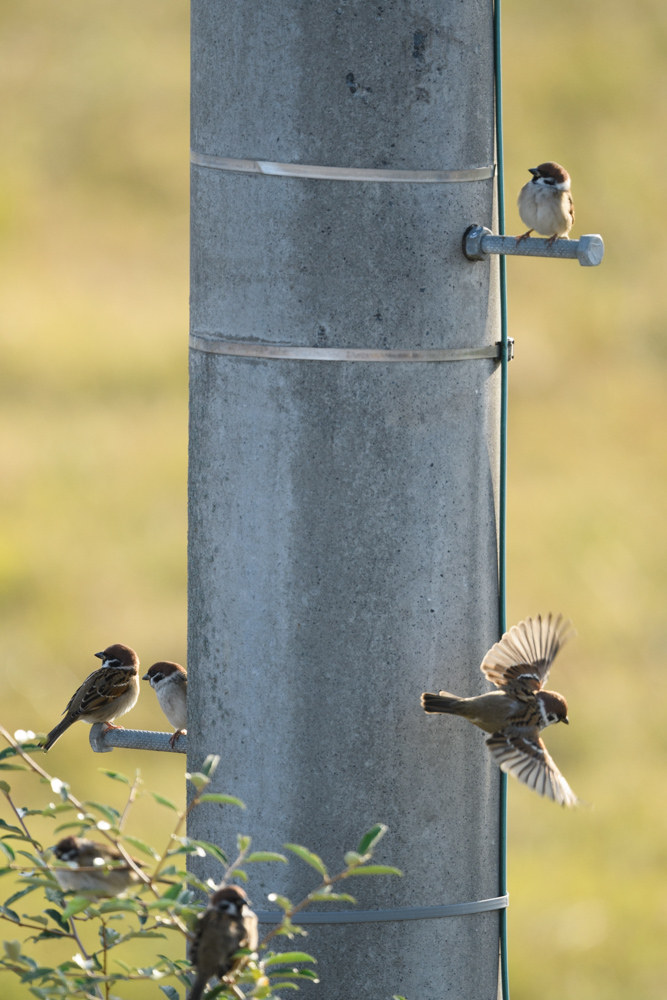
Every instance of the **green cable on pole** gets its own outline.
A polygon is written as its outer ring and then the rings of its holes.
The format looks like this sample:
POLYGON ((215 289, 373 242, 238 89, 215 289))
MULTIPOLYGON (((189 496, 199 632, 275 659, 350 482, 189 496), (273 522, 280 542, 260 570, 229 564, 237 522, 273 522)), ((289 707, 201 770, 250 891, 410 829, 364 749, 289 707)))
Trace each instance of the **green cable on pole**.
MULTIPOLYGON (((506 521, 507 499, 507 422, 508 400, 508 350, 506 264, 505 255, 500 255, 499 260, 501 322, 501 391, 500 446, 499 519, 499 621, 501 635, 506 631, 506 521)), ((501 44, 501 0, 494 0, 494 46, 496 125, 497 181, 498 227, 499 234, 505 235, 504 171, 503 146, 501 44)), ((499 895, 505 895, 507 891, 507 775, 502 770, 500 780, 499 895)), ((507 929, 507 910, 503 908, 500 912, 500 966, 503 1000, 510 1000, 509 983, 507 929)))

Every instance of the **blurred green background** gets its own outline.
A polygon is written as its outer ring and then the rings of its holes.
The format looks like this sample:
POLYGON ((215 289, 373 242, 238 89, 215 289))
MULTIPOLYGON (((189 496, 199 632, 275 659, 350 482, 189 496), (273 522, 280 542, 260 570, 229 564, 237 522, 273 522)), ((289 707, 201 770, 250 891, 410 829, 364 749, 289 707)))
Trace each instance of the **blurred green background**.
MULTIPOLYGON (((577 217, 574 233, 602 232, 608 251, 599 270, 555 261, 509 260, 510 322, 518 353, 510 369, 509 492, 509 621, 552 608, 572 617, 580 635, 561 656, 552 683, 567 694, 572 724, 549 731, 549 746, 576 792, 592 806, 565 814, 510 781, 510 945, 513 1000, 594 996, 598 1000, 663 1000, 667 982, 667 834, 665 681, 667 552, 665 526, 667 333, 665 326, 667 243, 658 233, 666 218, 664 101, 667 94, 667 6, 654 0, 562 0, 557 6, 504 0, 504 79, 508 232, 522 231, 513 202, 529 166, 553 157, 571 172, 577 217)), ((0 447, 1 721, 10 728, 49 729, 102 646, 120 639, 140 649, 146 666, 160 657, 185 661, 187 221, 188 205, 188 14, 175 0, 128 2, 6 0, 0 7, 0 316, 2 341, 0 447)), ((121 752, 93 758, 83 724, 65 737, 44 761, 56 774, 72 781, 77 795, 120 801, 120 786, 101 787, 97 767, 141 768, 150 787, 182 800, 183 758, 121 752)), ((156 701, 145 692, 131 718, 136 727, 163 728, 156 701)), ((159 842, 159 808, 141 800, 141 834, 159 842)), ((26 996, 4 977, 2 997, 26 996)))

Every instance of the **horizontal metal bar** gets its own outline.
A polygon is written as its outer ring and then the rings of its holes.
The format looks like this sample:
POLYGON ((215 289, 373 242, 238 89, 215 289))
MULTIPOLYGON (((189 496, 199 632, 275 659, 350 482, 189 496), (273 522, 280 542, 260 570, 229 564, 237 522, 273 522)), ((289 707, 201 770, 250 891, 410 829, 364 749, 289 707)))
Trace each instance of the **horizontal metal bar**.
POLYGON ((445 362, 484 359, 499 359, 501 355, 501 343, 471 348, 391 350, 303 347, 297 347, 228 340, 191 334, 189 343, 190 349, 227 356, 286 360, 362 362, 445 362))
MULTIPOLYGON (((299 924, 322 924, 395 921, 439 918, 471 914, 503 909, 509 905, 509 894, 502 896, 476 901, 438 906, 397 908, 380 910, 319 912, 305 911, 295 916, 295 922, 299 924)), ((278 924, 282 919, 282 913, 278 911, 256 911, 260 924, 278 924)))
POLYGON ((538 257, 548 257, 560 259, 578 259, 581 266, 597 266, 601 263, 604 253, 604 243, 600 234, 584 234, 577 240, 562 238, 554 240, 538 238, 525 238, 495 235, 488 228, 478 225, 471 225, 465 232, 463 238, 463 252, 468 259, 476 261, 485 259, 492 254, 538 257))
POLYGON ((495 171, 494 165, 453 170, 400 170, 336 167, 312 165, 280 163, 269 161, 238 159, 222 157, 191 151, 190 155, 191 163, 198 166, 225 171, 250 173, 258 175, 324 180, 391 183, 461 183, 488 180, 493 178, 495 171))
POLYGON ((154 731, 132 730, 120 728, 105 730, 105 723, 97 723, 91 726, 90 735, 90 745, 95 752, 102 753, 111 752, 114 747, 157 751, 187 754, 187 735, 182 735, 171 745, 172 733, 154 731))

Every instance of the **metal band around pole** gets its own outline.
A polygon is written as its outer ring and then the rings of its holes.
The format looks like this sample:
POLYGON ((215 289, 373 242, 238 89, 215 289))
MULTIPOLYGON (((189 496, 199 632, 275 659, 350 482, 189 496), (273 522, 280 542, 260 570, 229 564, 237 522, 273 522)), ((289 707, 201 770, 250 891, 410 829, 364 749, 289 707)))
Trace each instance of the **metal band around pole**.
POLYGON ((190 334, 189 345, 191 349, 219 355, 239 357, 284 360, 328 361, 349 362, 444 362, 484 359, 500 360, 501 355, 501 343, 479 347, 443 349, 385 350, 346 348, 296 347, 227 340, 190 334))
MULTIPOLYGON (((313 912, 306 911, 295 916, 296 924, 323 924, 394 921, 440 918, 478 913, 504 909, 509 905, 509 894, 501 896, 477 901, 438 906, 398 908, 392 909, 357 911, 313 912)), ((278 911, 257 911, 258 921, 263 924, 277 924, 282 920, 282 914, 278 911)))
POLYGON ((191 163, 198 166, 224 171, 249 173, 259 175, 311 179, 342 181, 398 183, 462 183, 489 180, 494 177, 495 164, 456 170, 400 170, 334 167, 314 165, 280 163, 269 161, 238 159, 217 156, 191 151, 190 156, 191 163))

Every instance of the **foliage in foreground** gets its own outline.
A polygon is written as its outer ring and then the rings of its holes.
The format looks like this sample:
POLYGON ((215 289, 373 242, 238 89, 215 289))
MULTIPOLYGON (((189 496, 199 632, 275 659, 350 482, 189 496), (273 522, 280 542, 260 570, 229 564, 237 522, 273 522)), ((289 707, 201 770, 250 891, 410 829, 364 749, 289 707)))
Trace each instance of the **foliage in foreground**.
MULTIPOLYGON (((0 788, 12 822, 0 817, 0 852, 6 863, 0 870, 0 877, 16 872, 20 886, 0 907, 0 919, 33 932, 24 942, 6 939, 0 969, 17 976, 39 1000, 67 997, 120 1000, 115 990, 121 983, 139 981, 154 982, 169 1000, 181 1000, 176 984, 189 988, 192 977, 190 962, 159 953, 147 967, 133 967, 122 960, 122 945, 134 940, 165 939, 164 951, 183 953, 205 905, 201 897, 219 886, 210 879, 205 883, 183 867, 188 855, 211 856, 223 866, 221 884, 248 879, 243 864, 268 862, 288 863, 285 854, 251 850, 251 837, 238 835, 236 857, 231 861, 218 845, 189 838, 185 833, 188 814, 208 803, 245 808, 243 802, 232 796, 206 792, 219 759, 209 755, 200 771, 186 776, 194 787, 193 797, 184 812, 163 795, 152 793, 154 800, 177 816, 161 854, 143 840, 124 831, 133 805, 143 787, 138 771, 133 782, 118 772, 101 769, 108 778, 127 785, 127 800, 122 812, 104 803, 78 800, 65 782, 48 774, 30 755, 41 750, 32 733, 17 733, 14 738, 0 726, 0 733, 9 745, 0 752, 0 771, 28 770, 60 800, 41 809, 16 806, 9 782, 0 779, 0 788), (109 898, 61 891, 54 872, 64 866, 30 832, 31 816, 63 821, 54 828, 54 841, 67 835, 84 836, 91 830, 118 849, 138 880, 120 896, 109 898), (46 940, 60 941, 68 957, 54 967, 44 964, 26 950, 46 940), (97 929, 98 946, 85 948, 81 937, 90 937, 90 927, 97 929), (27 905, 35 891, 46 900, 43 910, 27 905), (150 861, 138 863, 129 851, 139 852, 150 861)), ((350 894, 333 891, 334 884, 350 877, 402 873, 390 866, 369 864, 375 846, 387 829, 379 823, 363 836, 356 851, 345 853, 344 869, 331 876, 320 857, 301 845, 287 844, 283 847, 318 872, 319 882, 298 904, 277 893, 267 897, 282 910, 282 920, 263 937, 255 953, 244 951, 235 971, 208 991, 205 997, 277 998, 276 990, 298 989, 298 980, 319 981, 309 966, 317 960, 303 951, 276 952, 269 947, 276 937, 304 934, 293 918, 312 902, 356 902, 350 894)))

